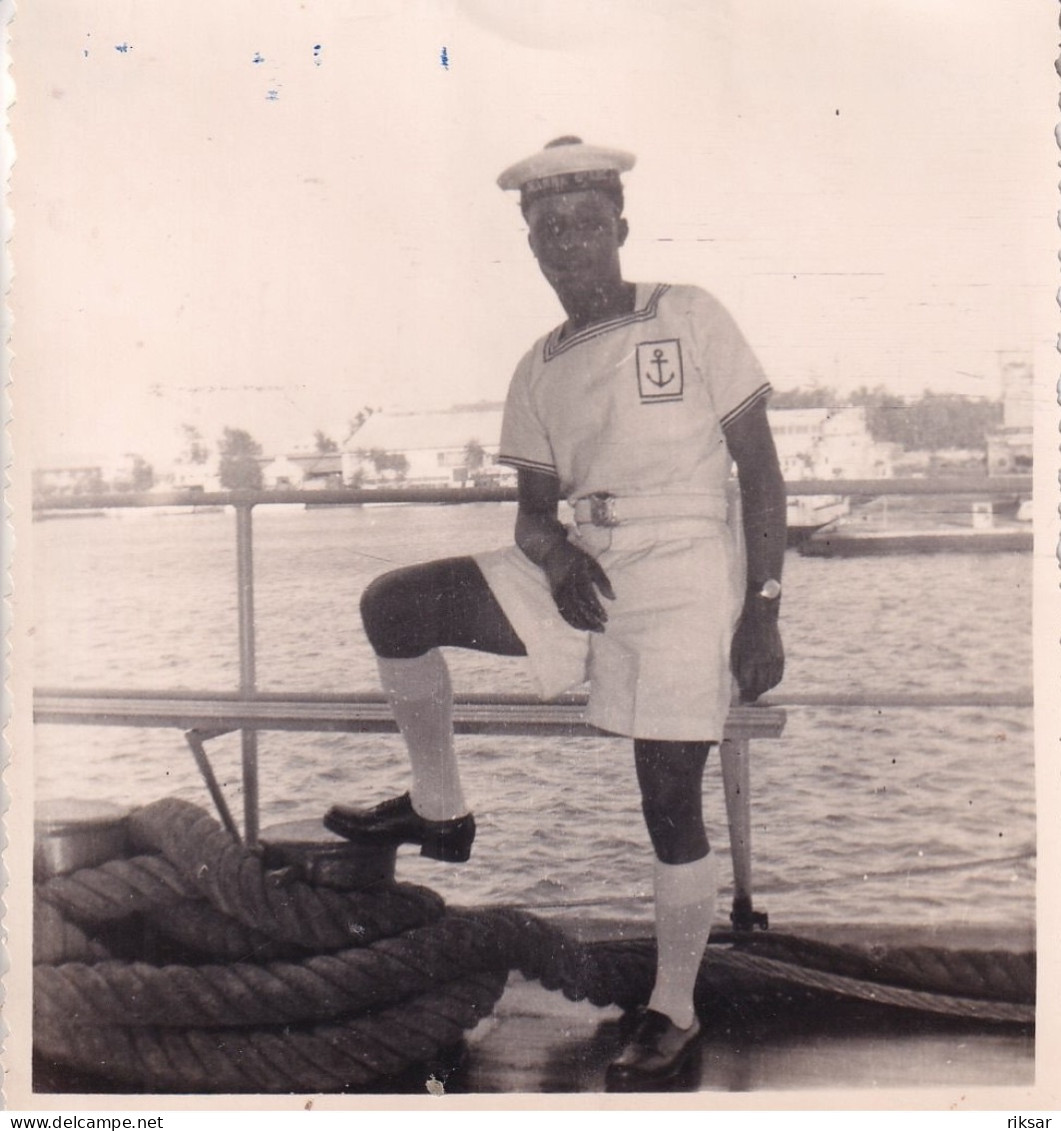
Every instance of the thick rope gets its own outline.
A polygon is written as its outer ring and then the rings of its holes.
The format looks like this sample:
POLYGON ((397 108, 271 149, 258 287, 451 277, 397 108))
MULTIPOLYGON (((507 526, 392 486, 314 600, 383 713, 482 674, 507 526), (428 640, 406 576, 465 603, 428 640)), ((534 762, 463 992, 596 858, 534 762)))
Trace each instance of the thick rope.
POLYGON ((1035 954, 1000 950, 943 950, 927 947, 874 947, 840 946, 771 931, 753 935, 739 942, 740 950, 823 971, 930 992, 1031 1004, 1035 1001, 1036 977, 1035 954))
POLYGON ((438 917, 444 902, 427 888, 406 884, 388 885, 377 890, 348 892, 313 887, 301 881, 276 882, 256 857, 235 843, 214 819, 191 804, 168 798, 138 811, 131 820, 137 840, 162 852, 167 858, 140 856, 49 880, 38 889, 37 897, 58 907, 78 923, 97 923, 204 898, 230 918, 281 943, 314 952, 363 945, 438 917))
POLYGON ((246 1092, 331 1092, 368 1087, 376 1080, 399 1074, 413 1064, 427 1061, 461 1040, 465 1031, 489 1013, 505 988, 506 974, 493 972, 458 981, 391 1008, 336 1023, 301 1028, 273 1027, 258 1029, 181 1029, 69 1026, 58 1020, 40 1020, 35 1027, 35 1042, 42 1055, 84 1071, 119 1081, 143 1091, 246 1092))
MULTIPOLYGON (((655 946, 649 939, 582 944, 547 922, 516 908, 445 910, 438 895, 410 885, 385 885, 371 892, 342 893, 295 881, 279 885, 257 856, 234 844, 214 819, 184 802, 166 800, 137 813, 136 839, 167 855, 119 861, 41 885, 38 891, 38 966, 35 972, 36 1043, 39 1051, 61 1063, 150 1090, 242 1091, 335 1090, 359 1088, 440 1052, 493 1007, 511 969, 573 999, 628 1007, 647 1001, 655 973, 655 946), (165 936, 167 963, 122 960, 83 928, 94 921, 105 934, 135 914, 144 940, 165 936), (189 959, 173 961, 172 947, 187 949, 189 959), (228 960, 202 962, 204 954, 228 960)), ((957 970, 942 968, 939 954, 921 947, 898 951, 835 947, 785 935, 736 936, 736 948, 711 947, 699 974, 697 1000, 741 1005, 754 1000, 847 1000, 979 1021, 1026 1025, 1034 1023, 1034 957, 1020 956, 1001 978, 988 970, 1001 956, 958 951, 957 970)))
POLYGON ((174 954, 173 960, 226 962, 298 960, 312 955, 314 951, 294 944, 275 941, 263 932, 235 921, 206 902, 190 902, 160 908, 147 914, 147 921, 172 947, 174 954))
POLYGON ((130 818, 130 831, 135 841, 157 850, 193 880, 201 896, 233 918, 279 941, 317 950, 334 950, 353 945, 368 945, 375 940, 437 917, 442 912, 443 900, 430 890, 412 885, 391 885, 383 892, 342 892, 297 881, 275 882, 256 857, 234 841, 214 819, 190 803, 170 797, 139 810, 130 818))
POLYGON ((1035 1024, 1035 1010, 1033 1005, 1007 1003, 899 988, 804 968, 791 964, 731 950, 710 956, 703 969, 700 984, 712 982, 730 998, 743 978, 753 990, 761 992, 763 983, 779 988, 813 990, 835 997, 968 1020, 1024 1025, 1035 1024))
POLYGON ((98 867, 80 870, 69 875, 55 877, 38 886, 35 893, 37 900, 52 904, 75 921, 95 923, 124 918, 132 914, 196 898, 200 895, 194 884, 164 858, 155 855, 108 861, 98 867))
POLYGON ((299 963, 280 963, 158 967, 142 962, 107 962, 38 967, 35 972, 35 999, 39 1018, 65 1020, 67 1024, 179 1027, 241 1026, 295 1024, 374 1009, 424 993, 443 982, 491 970, 508 973, 512 947, 499 947, 488 918, 449 914, 435 923, 365 947, 309 958, 299 963))
POLYGON ((65 919, 60 911, 51 904, 38 902, 34 904, 33 925, 33 948, 34 962, 50 964, 75 961, 88 962, 97 962, 111 957, 110 949, 98 940, 90 938, 78 925, 65 919))

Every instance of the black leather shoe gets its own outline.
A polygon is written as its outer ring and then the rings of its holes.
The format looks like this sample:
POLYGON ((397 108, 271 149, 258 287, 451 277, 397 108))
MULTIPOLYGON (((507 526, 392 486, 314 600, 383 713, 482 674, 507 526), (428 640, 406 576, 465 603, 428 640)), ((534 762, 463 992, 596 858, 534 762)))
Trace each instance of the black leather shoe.
POLYGON ((620 1091, 646 1091, 658 1089, 677 1082, 685 1071, 693 1067, 699 1053, 700 1024, 695 1018, 690 1029, 681 1029, 663 1014, 647 1008, 639 1017, 623 1050, 607 1069, 605 1080, 607 1090, 620 1091))
POLYGON ((471 814, 445 821, 430 821, 418 815, 413 808, 409 793, 387 800, 370 809, 356 809, 343 806, 332 806, 322 820, 327 829, 356 843, 417 844, 421 845, 421 855, 448 862, 468 861, 476 829, 474 818, 471 814))

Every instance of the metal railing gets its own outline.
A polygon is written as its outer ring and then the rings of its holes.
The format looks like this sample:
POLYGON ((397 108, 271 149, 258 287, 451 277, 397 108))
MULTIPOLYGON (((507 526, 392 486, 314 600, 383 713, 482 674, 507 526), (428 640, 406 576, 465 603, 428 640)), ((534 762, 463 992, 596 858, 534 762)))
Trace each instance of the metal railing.
MULTIPOLYGON (((308 489, 234 490, 207 492, 196 490, 107 493, 38 497, 32 502, 35 510, 67 510, 159 506, 217 506, 253 507, 264 504, 297 504, 310 502, 323 505, 394 502, 417 504, 450 504, 517 501, 517 490, 513 487, 420 487, 403 485, 388 487, 308 489)), ((868 479, 805 479, 786 481, 785 488, 788 496, 880 496, 977 495, 998 496, 1031 495, 1033 481, 1030 475, 1003 476, 946 476, 868 479)))
MULTIPOLYGON (((253 513, 256 506, 307 504, 317 506, 386 503, 450 505, 516 501, 516 489, 491 487, 437 488, 391 487, 387 488, 202 492, 194 491, 85 495, 38 500, 34 509, 71 511, 139 507, 233 507, 235 514, 238 608, 239 692, 162 691, 148 694, 126 689, 37 689, 33 714, 38 722, 85 723, 152 726, 192 724, 185 736, 228 830, 239 837, 202 745, 208 739, 239 729, 244 793, 244 842, 253 847, 259 840, 258 730, 263 729, 373 730, 394 728, 378 714, 385 706, 379 696, 283 696, 258 692, 256 666, 253 513)), ((734 851, 736 904, 746 924, 750 922, 750 831, 747 741, 750 736, 778 736, 785 723, 781 706, 857 707, 861 706, 936 707, 979 706, 1031 706, 1030 689, 987 694, 831 693, 766 696, 755 707, 738 709, 734 737, 724 743, 723 766, 734 851)), ((787 494, 804 496, 959 495, 1007 497, 1031 495, 1031 476, 801 481, 786 483, 787 494)), ((465 732, 546 733, 542 727, 562 728, 562 733, 578 733, 585 696, 573 695, 545 710, 548 716, 518 715, 537 702, 522 696, 467 697, 457 704, 456 723, 465 732)))

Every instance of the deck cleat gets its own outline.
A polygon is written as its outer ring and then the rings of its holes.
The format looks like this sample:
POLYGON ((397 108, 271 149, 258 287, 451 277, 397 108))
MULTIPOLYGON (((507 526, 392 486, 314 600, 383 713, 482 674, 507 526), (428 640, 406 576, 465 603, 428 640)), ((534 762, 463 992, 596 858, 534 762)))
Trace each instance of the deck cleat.
POLYGON ((366 844, 394 844, 410 843, 420 845, 421 855, 446 862, 464 862, 469 858, 476 829, 474 817, 470 814, 449 820, 433 821, 422 817, 413 809, 409 792, 368 809, 358 809, 337 805, 328 810, 322 822, 327 829, 355 843, 366 844))
POLYGON ((271 826, 262 831, 261 856, 267 885, 280 888, 300 883, 346 891, 366 890, 395 882, 396 847, 394 843, 356 843, 323 831, 318 819, 293 821, 271 826))

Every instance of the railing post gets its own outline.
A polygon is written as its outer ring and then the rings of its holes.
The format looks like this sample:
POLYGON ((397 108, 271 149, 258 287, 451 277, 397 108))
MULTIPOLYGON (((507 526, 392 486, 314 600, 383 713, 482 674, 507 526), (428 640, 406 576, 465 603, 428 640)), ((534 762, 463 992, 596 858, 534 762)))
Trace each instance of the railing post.
MULTIPOLYGON (((253 503, 236 503, 238 609, 240 670, 240 691, 243 696, 256 692, 253 544, 253 530, 252 525, 253 503)), ((257 731, 244 727, 241 731, 242 773, 244 796, 244 837, 246 845, 252 849, 257 848, 259 833, 259 791, 257 731)))
POLYGON ((720 743, 720 760, 728 822, 734 878, 734 892, 731 921, 735 930, 746 931, 758 926, 767 927, 767 915, 753 910, 751 872, 751 840, 749 743, 747 739, 725 739, 720 743))

